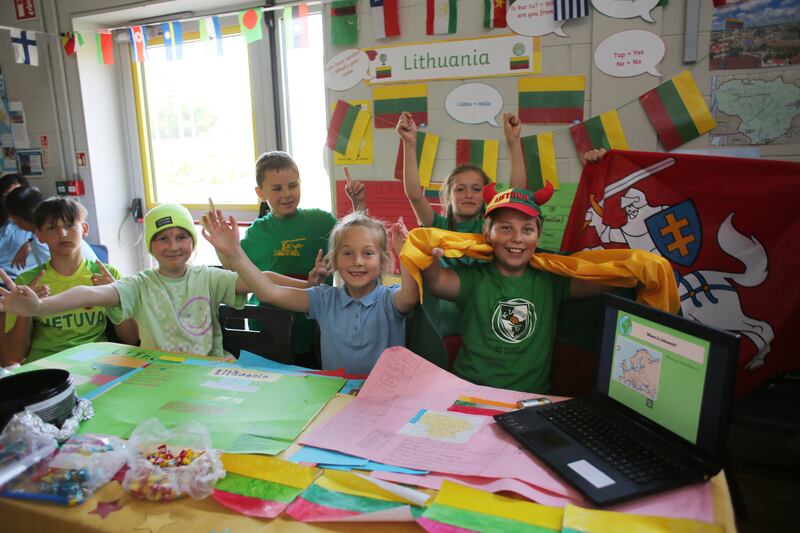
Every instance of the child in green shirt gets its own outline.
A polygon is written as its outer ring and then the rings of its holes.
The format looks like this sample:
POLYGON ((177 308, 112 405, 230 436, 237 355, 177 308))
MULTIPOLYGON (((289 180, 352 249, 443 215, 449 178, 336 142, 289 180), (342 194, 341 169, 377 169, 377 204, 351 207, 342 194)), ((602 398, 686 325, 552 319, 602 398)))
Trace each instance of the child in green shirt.
MULTIPOLYGON (((114 267, 103 265, 100 261, 90 262, 82 256, 81 241, 88 234, 87 211, 82 205, 72 199, 55 197, 42 202, 36 209, 33 215, 37 239, 46 244, 51 257, 46 263, 21 273, 14 282, 19 285, 28 285, 44 294, 57 295, 77 286, 96 286, 107 285, 122 277, 114 267)), ((7 315, 5 325, 8 333, 4 343, 3 364, 27 363, 84 343, 106 340, 106 313, 102 307, 77 305, 36 317, 7 315)), ((125 321, 115 326, 116 333, 124 342, 135 343, 138 337, 135 321, 125 321)))
MULTIPOLYGON (((240 246, 259 270, 274 272, 302 280, 307 279, 308 273, 317 267, 327 252, 329 234, 338 220, 331 213, 318 209, 304 209, 298 207, 301 197, 301 182, 297 164, 287 152, 271 151, 261 155, 256 162, 256 193, 262 202, 266 202, 270 209, 269 213, 253 222, 246 232, 240 246)), ((302 313, 294 313, 293 348, 298 365, 311 366, 316 363, 310 355, 313 335, 312 322, 302 313)), ((347 182, 346 191, 351 200, 354 210, 365 210, 364 184, 352 180, 345 167, 347 182)), ((249 303, 260 304, 259 298, 253 293, 249 303)))

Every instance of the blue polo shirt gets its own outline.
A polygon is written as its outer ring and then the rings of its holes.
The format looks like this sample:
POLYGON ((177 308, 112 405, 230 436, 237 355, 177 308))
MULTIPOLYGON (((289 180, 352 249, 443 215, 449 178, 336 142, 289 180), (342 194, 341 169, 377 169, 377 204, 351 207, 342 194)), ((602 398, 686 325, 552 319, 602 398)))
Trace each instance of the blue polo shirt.
POLYGON ((345 368, 346 372, 365 374, 370 372, 381 353, 389 346, 405 346, 405 315, 400 313, 395 307, 392 298, 395 291, 399 290, 400 284, 395 284, 387 287, 379 283, 374 290, 362 298, 356 299, 349 296, 344 287, 332 287, 324 284, 307 290, 309 309, 307 316, 318 321, 321 335, 321 356, 323 369, 345 368))

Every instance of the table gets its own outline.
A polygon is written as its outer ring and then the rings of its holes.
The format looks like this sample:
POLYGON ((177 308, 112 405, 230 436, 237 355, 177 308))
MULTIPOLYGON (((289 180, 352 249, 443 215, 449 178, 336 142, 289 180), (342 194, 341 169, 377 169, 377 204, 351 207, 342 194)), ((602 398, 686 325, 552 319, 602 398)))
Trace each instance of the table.
MULTIPOLYGON (((375 531, 377 524, 346 522, 309 524, 282 517, 271 520, 250 518, 223 507, 212 498, 197 501, 185 498, 169 503, 157 503, 138 500, 123 491, 119 483, 113 481, 102 488, 83 504, 75 507, 66 507, 43 503, 0 498, 0 531, 103 531, 116 532, 133 530, 156 533, 182 533, 188 531, 219 532, 228 531, 233 532, 262 531, 265 527, 275 531, 375 531), (115 502, 122 508, 102 517, 96 512, 102 509, 102 502, 115 502)), ((720 472, 712 481, 715 521, 722 524, 728 532, 736 532, 732 507, 724 472, 720 472)), ((317 416, 306 431, 325 421, 353 400, 353 396, 337 395, 317 416)), ((422 531, 415 523, 380 523, 380 532, 422 531)), ((291 456, 299 446, 293 444, 279 456, 291 456)))

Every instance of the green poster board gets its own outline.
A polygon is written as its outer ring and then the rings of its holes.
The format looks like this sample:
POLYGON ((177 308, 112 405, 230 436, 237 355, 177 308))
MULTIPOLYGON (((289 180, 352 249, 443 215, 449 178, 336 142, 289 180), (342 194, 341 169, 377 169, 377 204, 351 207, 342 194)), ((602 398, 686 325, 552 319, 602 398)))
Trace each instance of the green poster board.
POLYGON ((134 374, 93 400, 95 416, 81 425, 79 433, 103 433, 127 438, 140 422, 155 416, 168 428, 193 420, 206 426, 210 433, 214 447, 225 452, 277 454, 288 447, 318 412, 339 390, 346 381, 340 378, 287 375, 226 365, 176 364, 158 362, 134 374))

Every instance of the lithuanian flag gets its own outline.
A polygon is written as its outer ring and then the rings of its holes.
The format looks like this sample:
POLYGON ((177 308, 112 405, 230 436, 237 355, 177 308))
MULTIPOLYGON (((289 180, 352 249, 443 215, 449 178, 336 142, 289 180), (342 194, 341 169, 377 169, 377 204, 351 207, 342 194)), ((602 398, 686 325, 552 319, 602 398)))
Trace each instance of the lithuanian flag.
POLYGON ((323 476, 318 479, 301 494, 285 512, 293 519, 307 522, 347 520, 360 515, 367 515, 375 513, 375 520, 392 517, 396 520, 406 519, 410 521, 421 509, 411 501, 378 485, 392 486, 387 482, 373 481, 349 472, 326 470, 323 476))
POLYGON ((222 461, 227 473, 225 477, 217 482, 212 496, 222 505, 246 515, 267 518, 277 517, 319 476, 321 470, 292 463, 271 456, 239 454, 222 454, 222 461))
POLYGON ((609 150, 614 149, 628 150, 629 148, 616 110, 612 110, 573 126, 569 128, 577 151, 581 155, 590 150, 604 148, 609 150))
POLYGON ((373 96, 375 116, 374 123, 374 128, 395 128, 401 113, 405 111, 411 113, 413 119, 420 126, 428 123, 427 85, 421 84, 417 85, 404 85, 377 87, 373 88, 373 96))
POLYGON ((334 109, 329 126, 326 145, 333 150, 351 159, 356 157, 365 135, 370 116, 368 112, 364 111, 359 107, 351 105, 343 100, 338 100, 334 109))
MULTIPOLYGON (((430 186, 432 174, 439 143, 440 137, 436 135, 417 131, 417 162, 420 179, 420 185, 426 188, 430 186)), ((403 180, 403 144, 400 140, 396 162, 394 177, 399 180, 403 180)))
POLYGON ((545 132, 540 134, 524 137, 521 139, 527 178, 527 186, 529 190, 535 191, 543 187, 545 182, 550 182, 556 190, 559 186, 552 132, 545 132))
POLYGON ((671 79, 639 97, 641 103, 666 150, 671 150, 697 137, 714 128, 716 124, 694 79, 689 71, 684 71, 671 79))
POLYGON ((693 519, 654 516, 590 509, 568 504, 563 510, 563 520, 561 532, 570 533, 580 533, 590 531, 594 533, 611 533, 621 531, 668 531, 672 533, 724 533, 725 529, 722 525, 693 519))
POLYGON ((457 139, 456 144, 456 165, 470 164, 482 169, 487 176, 494 182, 496 182, 499 148, 499 141, 493 140, 479 140, 457 139))
POLYGON ((524 123, 570 123, 583 120, 585 81, 584 76, 556 76, 546 77, 521 78, 518 82, 519 100, 519 118, 524 123))
POLYGON ((499 496, 491 493, 461 485, 445 480, 434 500, 417 519, 417 523, 429 532, 460 531, 534 531, 539 533, 560 532, 564 513, 563 509, 556 507, 550 507, 526 501, 499 496))

